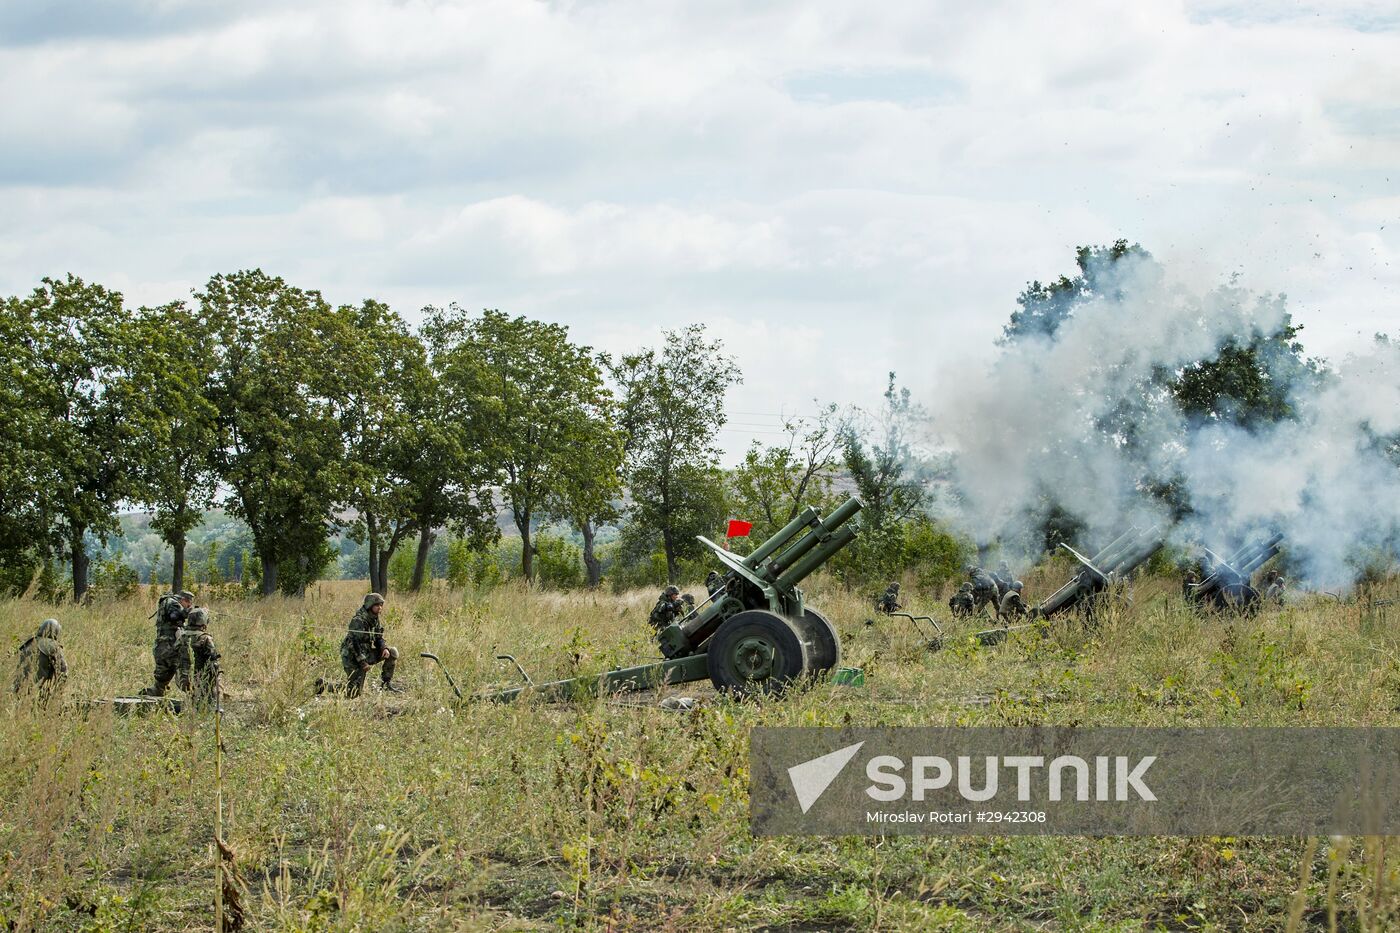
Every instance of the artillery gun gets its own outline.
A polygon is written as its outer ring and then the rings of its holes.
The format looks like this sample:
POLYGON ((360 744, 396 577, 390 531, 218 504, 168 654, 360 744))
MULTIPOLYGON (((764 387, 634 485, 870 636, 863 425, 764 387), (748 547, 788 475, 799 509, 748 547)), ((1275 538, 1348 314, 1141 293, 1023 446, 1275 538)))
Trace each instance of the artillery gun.
MULTIPOLYGON (((1166 543, 1160 526, 1141 529, 1134 525, 1092 556, 1087 557, 1065 543, 1059 544, 1080 563, 1081 568, 1076 575, 1029 612, 1032 619, 1044 619, 1091 605, 1094 598, 1147 562, 1166 543)), ((992 645, 1004 640, 1008 633, 1028 626, 1023 625, 997 628, 976 633, 975 637, 982 645, 992 645)))
POLYGON ((1198 584, 1188 584, 1186 595, 1188 601, 1197 606, 1208 606, 1218 610, 1255 611, 1260 601, 1260 594, 1250 583, 1253 573, 1279 553, 1284 539, 1284 534, 1276 533, 1265 539, 1247 544, 1225 559, 1208 548, 1204 549, 1212 563, 1212 571, 1198 584))
POLYGON ((696 536, 724 566, 723 587, 656 636, 665 660, 605 673, 539 684, 529 681, 521 686, 479 695, 497 702, 512 702, 527 692, 552 700, 638 690, 710 679, 717 689, 735 695, 775 694, 801 679, 832 670, 840 663, 840 638, 828 619, 806 604, 798 584, 855 539, 857 530, 845 524, 863 508, 858 499, 850 498, 824 519, 810 506, 746 557, 736 556, 703 536, 696 536))

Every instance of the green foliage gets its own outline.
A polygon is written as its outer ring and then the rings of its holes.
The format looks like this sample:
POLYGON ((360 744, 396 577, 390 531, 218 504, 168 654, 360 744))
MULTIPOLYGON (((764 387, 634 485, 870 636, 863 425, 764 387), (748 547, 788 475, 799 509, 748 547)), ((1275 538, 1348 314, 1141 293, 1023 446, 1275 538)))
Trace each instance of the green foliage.
POLYGON ((411 584, 415 561, 415 554, 407 549, 400 549, 394 553, 388 567, 388 577, 394 588, 400 590, 408 589, 411 584))
POLYGON ((475 547, 467 540, 455 538, 447 544, 447 581, 452 588, 472 588, 478 590, 490 590, 504 582, 506 575, 495 551, 483 551, 475 547))
POLYGON ((964 536, 956 535, 940 523, 923 514, 904 524, 904 557, 907 568, 914 573, 918 586, 925 589, 938 589, 950 582, 963 576, 963 566, 977 554, 975 544, 964 536))
POLYGON ((540 533, 535 540, 538 581, 544 587, 554 589, 574 589, 583 583, 582 553, 579 548, 560 537, 540 533))
POLYGON ((755 525, 748 540, 735 542, 736 550, 753 546, 769 537, 794 518, 807 505, 826 513, 843 498, 833 493, 832 483, 839 461, 844 431, 848 422, 839 416, 835 405, 830 405, 814 419, 790 419, 784 427, 789 436, 786 444, 769 447, 754 441, 740 465, 729 474, 730 506, 734 515, 755 525))
POLYGON ((694 325, 666 333, 663 347, 628 355, 608 364, 613 380, 620 386, 622 427, 625 439, 625 479, 632 498, 629 519, 658 538, 666 556, 668 579, 679 579, 681 560, 700 556, 695 534, 713 535, 726 516, 724 474, 718 469, 718 449, 714 440, 726 420, 722 407, 727 389, 742 380, 731 359, 723 353, 720 341, 707 341, 702 325, 694 325))
POLYGON ((1096 297, 1121 297, 1124 279, 1131 274, 1152 269, 1152 255, 1137 243, 1130 245, 1123 238, 1108 246, 1080 246, 1076 251, 1076 264, 1079 271, 1072 279, 1063 275, 1047 285, 1033 280, 1017 298, 1018 311, 1013 311, 998 343, 1005 345, 1029 337, 1052 337, 1066 320, 1070 319, 1079 304, 1096 297))
POLYGON ((94 596, 105 598, 127 598, 139 591, 140 581, 136 571, 118 557, 110 557, 95 563, 93 568, 92 591, 94 596))

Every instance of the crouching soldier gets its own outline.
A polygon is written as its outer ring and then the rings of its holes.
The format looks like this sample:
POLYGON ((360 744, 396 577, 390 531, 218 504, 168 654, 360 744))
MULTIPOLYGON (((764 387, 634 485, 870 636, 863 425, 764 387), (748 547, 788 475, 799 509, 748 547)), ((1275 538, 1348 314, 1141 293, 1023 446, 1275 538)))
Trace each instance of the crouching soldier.
POLYGON ((998 618, 1004 622, 1010 622, 1026 616, 1027 609, 1022 596, 1023 585, 1022 581, 1017 580, 1011 582, 1001 600, 998 609, 998 618))
POLYGON ((663 631, 671 624, 685 615, 686 611, 679 589, 673 585, 668 585, 663 590, 649 616, 649 622, 658 633, 663 631))
POLYGON ((155 613, 155 640, 153 648, 154 666, 153 685, 141 690, 140 696, 164 697, 169 684, 179 670, 180 658, 177 644, 181 628, 192 610, 194 594, 188 591, 183 591, 177 594, 168 594, 161 597, 155 613))
POLYGON ((959 618, 971 616, 975 610, 975 603, 973 595, 973 585, 969 582, 964 582, 953 596, 949 598, 948 604, 953 616, 959 618))
POLYGON ((390 692, 401 692, 401 688, 391 682, 399 654, 397 648, 386 646, 381 618, 385 602, 384 596, 371 592, 365 597, 361 607, 350 620, 347 633, 341 645, 342 665, 348 677, 346 693, 350 698, 360 695, 367 674, 371 667, 382 662, 381 680, 383 689, 390 692))
POLYGON ((207 630, 209 621, 208 611, 203 608, 194 608, 189 611, 177 644, 179 660, 176 678, 178 686, 190 697, 192 705, 198 710, 221 704, 221 682, 220 654, 207 630))
POLYGON ((899 599, 900 584, 896 582, 891 582, 884 593, 876 599, 876 611, 886 614, 895 612, 902 608, 899 599))
POLYGON ((39 626, 37 632, 20 646, 13 688, 15 693, 31 692, 40 702, 46 702, 62 689, 67 673, 67 666, 60 643, 61 627, 55 619, 46 619, 39 626))
POLYGON ((974 611, 980 612, 984 607, 989 607, 994 614, 998 607, 999 591, 995 581, 982 567, 970 565, 967 569, 972 588, 972 594, 974 602, 974 611))

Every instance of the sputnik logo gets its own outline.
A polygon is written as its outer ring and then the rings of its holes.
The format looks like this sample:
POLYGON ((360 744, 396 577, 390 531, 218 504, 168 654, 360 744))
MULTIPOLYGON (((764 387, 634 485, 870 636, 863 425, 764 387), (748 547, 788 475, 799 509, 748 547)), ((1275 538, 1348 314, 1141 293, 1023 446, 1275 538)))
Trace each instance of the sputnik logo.
POLYGON ((803 814, 808 812, 864 744, 863 741, 822 756, 814 758, 789 768, 788 773, 803 814))

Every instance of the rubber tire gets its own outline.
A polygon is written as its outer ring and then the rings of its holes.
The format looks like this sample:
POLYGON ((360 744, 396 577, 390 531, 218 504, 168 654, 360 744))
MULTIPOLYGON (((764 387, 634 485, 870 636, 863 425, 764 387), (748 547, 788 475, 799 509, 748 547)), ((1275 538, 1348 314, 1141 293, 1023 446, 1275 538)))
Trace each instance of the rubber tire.
POLYGON ((807 648, 795 626, 781 616, 765 610, 748 610, 736 614, 725 621, 710 639, 707 649, 707 668, 713 684, 720 692, 739 697, 759 695, 777 695, 809 671, 807 648), (776 650, 775 674, 761 681, 744 680, 725 661, 740 640, 756 635, 770 641, 776 650))
POLYGON ((809 673, 816 674, 831 671, 840 666, 841 656, 841 644, 839 636, 827 618, 811 608, 805 608, 803 618, 792 620, 806 643, 809 661, 809 673))

